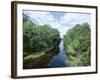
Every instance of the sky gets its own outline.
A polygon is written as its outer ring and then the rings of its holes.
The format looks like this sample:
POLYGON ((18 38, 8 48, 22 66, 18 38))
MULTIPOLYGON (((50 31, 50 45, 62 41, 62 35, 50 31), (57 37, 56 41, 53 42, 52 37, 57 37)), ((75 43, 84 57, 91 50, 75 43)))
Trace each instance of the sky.
POLYGON ((34 23, 41 25, 46 24, 48 24, 53 28, 59 29, 57 30, 60 32, 60 36, 63 37, 63 35, 65 35, 68 30, 72 28, 77 24, 81 24, 85 22, 89 23, 90 25, 91 21, 90 23, 91 19, 91 14, 87 13, 78 13, 72 12, 74 13, 66 12, 61 12, 47 11, 34 11, 24 10, 23 13, 30 17, 30 20, 34 23))

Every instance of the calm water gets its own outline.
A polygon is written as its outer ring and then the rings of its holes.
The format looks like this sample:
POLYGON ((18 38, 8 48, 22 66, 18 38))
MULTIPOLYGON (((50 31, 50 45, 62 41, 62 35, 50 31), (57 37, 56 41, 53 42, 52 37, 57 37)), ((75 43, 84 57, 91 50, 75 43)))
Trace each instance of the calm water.
POLYGON ((50 51, 44 55, 39 57, 35 59, 28 59, 30 60, 23 61, 23 69, 32 69, 35 68, 33 69, 38 68, 51 68, 62 67, 66 67, 67 65, 66 66, 65 62, 67 59, 67 58, 66 54, 64 50, 63 42, 62 40, 58 48, 56 49, 54 49, 50 51))
POLYGON ((66 59, 67 61, 67 56, 64 50, 63 42, 62 40, 59 46, 60 51, 59 52, 57 55, 53 56, 48 65, 49 68, 60 67, 66 67, 67 65, 65 63, 66 59))

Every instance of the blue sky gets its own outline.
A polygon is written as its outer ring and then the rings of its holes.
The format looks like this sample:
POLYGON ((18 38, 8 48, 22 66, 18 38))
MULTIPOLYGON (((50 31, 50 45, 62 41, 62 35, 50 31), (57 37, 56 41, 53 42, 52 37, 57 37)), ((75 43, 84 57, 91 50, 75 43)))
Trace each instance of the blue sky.
POLYGON ((43 25, 44 24, 48 24, 53 28, 55 28, 59 30, 61 37, 63 37, 63 36, 67 31, 69 29, 73 27, 77 24, 81 24, 85 22, 88 22, 90 25, 91 18, 91 14, 81 13, 76 13, 72 12, 74 13, 66 12, 56 12, 46 11, 48 12, 44 11, 28 11, 24 10, 23 13, 29 16, 32 22, 38 24, 43 25))

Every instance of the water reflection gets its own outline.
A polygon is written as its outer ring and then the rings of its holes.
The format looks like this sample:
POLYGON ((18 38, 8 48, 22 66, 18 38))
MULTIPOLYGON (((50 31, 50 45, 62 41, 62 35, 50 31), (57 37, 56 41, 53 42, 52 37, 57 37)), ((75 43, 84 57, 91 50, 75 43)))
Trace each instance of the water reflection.
POLYGON ((58 54, 59 52, 59 47, 58 47, 54 49, 53 49, 50 51, 49 51, 44 55, 38 58, 32 59, 26 60, 28 61, 23 61, 23 69, 29 69, 42 68, 48 68, 48 64, 52 58, 54 56, 58 54))
POLYGON ((67 58, 66 54, 64 50, 63 42, 62 40, 59 46, 59 50, 60 48, 58 55, 53 56, 53 57, 50 62, 49 61, 48 67, 52 68, 57 67, 66 67, 67 65, 66 66, 65 62, 67 59, 67 58))
POLYGON ((66 58, 67 60, 66 53, 64 51, 63 42, 62 40, 59 46, 59 47, 56 48, 51 50, 51 51, 46 52, 46 54, 38 58, 34 59, 30 59, 26 61, 23 61, 23 69, 29 69, 42 68, 52 68, 61 67, 65 67, 68 65, 65 64, 66 58))

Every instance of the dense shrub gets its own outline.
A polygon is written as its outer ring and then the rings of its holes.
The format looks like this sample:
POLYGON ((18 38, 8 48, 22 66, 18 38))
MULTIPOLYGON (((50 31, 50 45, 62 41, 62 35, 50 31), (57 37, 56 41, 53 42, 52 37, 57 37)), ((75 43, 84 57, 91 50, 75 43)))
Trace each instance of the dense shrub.
POLYGON ((40 25, 32 23, 28 16, 24 14, 23 19, 23 50, 26 52, 32 52, 41 51, 51 47, 57 47, 59 45, 61 38, 60 39, 59 31, 57 29, 51 28, 51 26, 46 24, 42 25, 40 25))
POLYGON ((81 25, 79 24, 76 25, 76 26, 69 30, 68 31, 64 37, 64 45, 66 53, 68 53, 68 59, 67 63, 71 66, 86 66, 90 65, 91 61, 90 62, 91 53, 91 49, 90 51, 91 44, 90 46, 91 42, 91 32, 90 27, 88 23, 85 23, 81 25), (77 61, 77 65, 76 63, 77 61))

